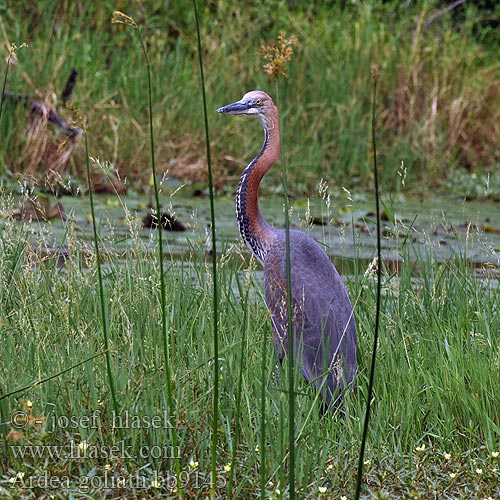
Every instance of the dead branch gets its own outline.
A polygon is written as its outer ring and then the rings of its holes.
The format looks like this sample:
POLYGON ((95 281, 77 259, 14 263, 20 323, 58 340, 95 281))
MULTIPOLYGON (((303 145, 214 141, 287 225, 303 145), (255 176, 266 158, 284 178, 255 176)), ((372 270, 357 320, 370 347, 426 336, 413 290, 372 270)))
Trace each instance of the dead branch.
POLYGON ((466 0, 456 0, 449 5, 441 10, 438 11, 433 14, 426 19, 423 24, 423 29, 427 29, 432 22, 445 15, 452 10, 457 7, 464 3, 465 3, 466 0))
POLYGON ((71 71, 70 75, 62 92, 61 97, 63 105, 65 105, 72 93, 76 83, 76 78, 78 73, 75 68, 72 68, 71 71))
POLYGON ((47 116, 48 121, 63 129, 64 133, 73 141, 77 136, 82 134, 82 130, 77 127, 72 127, 52 108, 50 108, 44 103, 27 95, 20 93, 16 93, 9 91, 4 91, 2 95, 2 99, 10 98, 16 100, 21 103, 33 113, 42 117, 47 116))

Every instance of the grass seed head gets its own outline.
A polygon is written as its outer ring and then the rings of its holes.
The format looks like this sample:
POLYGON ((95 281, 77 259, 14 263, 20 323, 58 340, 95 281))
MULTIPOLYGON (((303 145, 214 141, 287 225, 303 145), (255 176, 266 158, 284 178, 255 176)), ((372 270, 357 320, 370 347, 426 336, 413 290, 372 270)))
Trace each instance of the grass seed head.
POLYGON ((139 27, 133 18, 120 11, 114 11, 112 17, 112 21, 111 19, 112 24, 124 24, 130 26, 135 29, 139 27))
POLYGON ((266 44, 262 44, 256 54, 262 57, 264 61, 263 68, 268 75, 276 79, 280 76, 287 78, 286 66, 291 60, 293 53, 293 47, 299 45, 298 38, 294 35, 286 36, 286 32, 283 31, 278 35, 277 42, 270 42, 266 44))

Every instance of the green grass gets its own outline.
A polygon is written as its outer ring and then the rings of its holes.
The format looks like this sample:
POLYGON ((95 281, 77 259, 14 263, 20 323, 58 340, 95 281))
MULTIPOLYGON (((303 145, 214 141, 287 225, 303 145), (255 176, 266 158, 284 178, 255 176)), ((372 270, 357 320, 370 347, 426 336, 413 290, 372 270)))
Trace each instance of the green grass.
MULTIPOLYGON (((65 240, 69 251, 65 265, 59 269, 54 259, 40 256, 31 248, 32 230, 28 224, 6 223, 0 239, 0 326, 2 345, 0 376, 2 430, 2 498, 42 497, 46 475, 64 483, 51 492, 62 499, 87 487, 90 498, 101 498, 107 484, 112 498, 135 493, 148 498, 176 498, 174 485, 175 459, 179 459, 185 497, 201 498, 209 494, 211 462, 211 411, 214 381, 212 334, 212 283, 210 267, 194 244, 188 261, 165 261, 165 279, 172 385, 176 408, 178 450, 174 450, 162 344, 158 262, 152 257, 156 241, 139 239, 131 226, 129 251, 122 259, 106 250, 113 247, 112 233, 101 239, 101 258, 109 314, 109 343, 119 416, 134 415, 158 419, 153 429, 146 419, 138 428, 113 429, 113 405, 109 387, 97 296, 99 287, 94 248, 80 240, 74 223, 67 222, 65 240), (15 446, 39 450, 41 457, 15 457, 15 446), (61 459, 43 456, 58 447, 63 450, 61 459), (30 415, 27 425, 12 426, 24 415, 30 415), (99 417, 95 426, 89 419, 96 411, 99 417), (9 481, 19 473, 25 474, 14 483, 9 481)), ((463 254, 439 264, 431 249, 415 263, 403 252, 398 276, 384 271, 380 344, 366 457, 364 494, 425 498, 434 490, 439 498, 480 498, 499 495, 500 461, 490 454, 500 449, 499 314, 499 289, 473 277, 463 254)), ((219 320, 219 408, 216 492, 224 494, 230 474, 234 474, 232 498, 246 499, 259 494, 264 470, 266 496, 287 499, 287 370, 283 370, 280 386, 275 387, 270 322, 263 302, 261 281, 254 275, 255 263, 247 264, 222 242, 218 276, 221 306, 219 320)), ((355 304, 360 340, 357 392, 347 401, 346 416, 319 419, 314 391, 301 380, 297 380, 295 481, 297 498, 349 498, 354 489, 373 331, 376 289, 374 277, 357 268, 348 282, 355 304)))
MULTIPOLYGON (((424 29, 423 24, 438 8, 437 2, 419 2, 404 10, 399 2, 346 2, 346 8, 274 1, 259 3, 221 1, 200 7, 204 22, 201 33, 206 71, 207 107, 209 112, 256 87, 275 92, 262 69, 263 60, 255 55, 261 44, 274 41, 281 30, 297 35, 301 44, 296 50, 280 97, 292 190, 299 192, 313 189, 322 175, 352 187, 371 184, 370 110, 371 63, 379 64, 379 123, 381 180, 385 188, 403 189, 397 175, 402 159, 407 170, 406 189, 442 183, 459 169, 493 174, 500 159, 498 149, 498 38, 482 22, 481 14, 471 6, 464 16, 442 16, 424 29)), ((107 0, 97 3, 40 2, 22 7, 13 4, 0 10, 0 25, 9 42, 30 44, 17 52, 10 69, 6 88, 37 96, 48 103, 58 98, 73 66, 79 73, 72 101, 86 116, 93 154, 108 161, 138 190, 148 186, 150 171, 146 69, 139 41, 130 37, 124 26, 110 24, 113 11, 120 8, 136 20, 141 28, 151 63, 158 171, 206 179, 197 168, 188 168, 205 157, 203 121, 199 93, 195 23, 191 1, 172 2, 166 6, 154 0, 131 6, 107 0)), ((237 175, 255 147, 255 136, 248 132, 248 124, 230 123, 214 116, 212 142, 217 187, 222 190, 226 179, 237 175)), ((1 127, 0 172, 4 180, 25 171, 27 159, 41 148, 39 141, 27 139, 27 112, 5 104, 1 127)), ((84 150, 78 143, 65 172, 85 185, 84 150)), ((46 156, 37 157, 36 178, 43 177, 52 160, 46 156)), ((52 126, 48 127, 49 144, 55 140, 52 126)), ((8 45, 1 46, 6 60, 8 45)), ((280 175, 273 173, 276 185, 280 175)))
MULTIPOLYGON (((80 237, 81 229, 70 217, 54 246, 67 248, 64 266, 34 250, 53 240, 50 222, 41 231, 7 217, 0 234, 0 403, 1 463, 0 494, 7 498, 60 497, 218 498, 337 498, 353 494, 363 420, 376 305, 375 278, 356 261, 348 285, 355 304, 360 340, 357 391, 346 400, 345 418, 335 415, 319 419, 316 393, 301 380, 284 370, 279 385, 275 386, 270 323, 254 264, 239 258, 239 249, 217 240, 220 255, 211 267, 202 256, 201 241, 193 240, 186 260, 162 260, 162 238, 141 239, 123 198, 119 200, 130 227, 127 237, 105 229, 91 199, 94 246, 80 237), (288 421, 290 386, 295 388, 293 420, 288 421), (290 430, 296 438, 291 457, 290 430), (117 255, 125 240, 128 251, 117 255)), ((492 105, 496 65, 487 46, 472 36, 472 20, 461 23, 457 33, 446 24, 435 31, 419 30, 431 9, 423 4, 413 20, 395 11, 390 30, 385 11, 366 4, 335 12, 287 8, 280 2, 252 8, 222 2, 203 9, 202 40, 208 110, 239 97, 246 87, 267 86, 254 51, 283 28, 299 36, 301 43, 280 94, 287 167, 297 190, 310 189, 322 177, 363 184, 370 179, 369 120, 370 63, 383 60, 381 134, 392 130, 382 148, 382 181, 396 188, 401 156, 409 161, 405 181, 437 178, 457 164, 476 169, 475 150, 457 140, 473 131, 482 139, 477 151, 488 151, 490 135, 482 133, 498 118, 492 105), (429 121, 426 91, 437 100, 440 113, 429 121), (464 38, 470 44, 456 56, 451 50, 464 38), (462 116, 443 132, 451 117, 442 108, 462 116), (433 82, 421 95, 415 89, 433 82)), ((431 245, 415 260, 411 247, 401 251, 398 274, 384 273, 380 344, 366 455, 363 493, 381 498, 484 497, 499 495, 500 412, 498 287, 493 282, 476 280, 465 255, 457 250, 449 261, 439 262, 431 245)), ((10 87, 28 92, 56 90, 74 65, 81 71, 74 102, 86 120, 87 154, 76 144, 69 171, 79 183, 86 169, 94 186, 104 168, 90 170, 89 155, 109 162, 136 188, 143 191, 153 173, 203 157, 203 126, 191 4, 175 3, 167 14, 153 1, 145 12, 129 12, 140 24, 142 39, 109 22, 112 11, 121 7, 104 1, 98 10, 89 2, 79 6, 53 3, 21 11, 3 7, 0 14, 10 36, 31 45, 15 52, 4 78, 10 87), (37 82, 31 84, 27 68, 37 74, 37 82)), ((23 111, 7 103, 2 112, 3 180, 24 179, 26 161, 35 166, 35 176, 23 190, 26 196, 49 164, 33 159, 43 152, 44 139, 56 140, 51 128, 29 128, 23 111)), ((256 144, 245 124, 220 125, 213 148, 244 157, 256 144)), ((241 170, 218 162, 215 181, 223 182, 241 170)), ((159 208, 159 180, 152 175, 156 202, 159 208)), ((494 166, 496 149, 480 160, 494 166)), ((325 187, 321 196, 330 214, 330 199, 325 187)), ((2 205, 11 206, 12 198, 2 193, 2 205)), ((325 227, 324 241, 332 239, 325 227)))

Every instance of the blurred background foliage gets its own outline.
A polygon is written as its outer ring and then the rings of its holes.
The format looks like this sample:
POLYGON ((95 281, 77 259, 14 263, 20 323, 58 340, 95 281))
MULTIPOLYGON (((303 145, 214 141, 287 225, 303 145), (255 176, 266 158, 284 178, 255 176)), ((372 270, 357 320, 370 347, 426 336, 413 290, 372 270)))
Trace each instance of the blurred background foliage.
MULTIPOLYGON (((256 87, 267 91, 277 99, 283 121, 283 141, 293 190, 304 193, 316 188, 321 177, 351 188, 370 189, 371 183, 370 113, 372 88, 371 66, 376 65, 379 73, 378 128, 381 176, 385 190, 420 190, 447 185, 457 173, 498 176, 500 161, 500 7, 497 2, 464 2, 452 9, 447 1, 316 1, 290 0, 246 1, 214 0, 200 3, 204 57, 213 155, 219 193, 229 184, 231 191, 242 168, 261 145, 260 125, 237 119, 221 119, 214 109, 240 98, 242 94, 256 87), (287 71, 289 77, 272 82, 262 69, 264 61, 256 53, 263 44, 274 42, 282 31, 299 39, 287 71)), ((153 73, 154 122, 159 170, 189 182, 204 183, 206 178, 204 128, 192 0, 71 2, 43 0, 0 4, 1 79, 9 91, 26 95, 58 113, 73 126, 81 126, 82 116, 89 138, 91 155, 110 163, 114 175, 105 174, 101 183, 141 190, 149 189, 150 164, 148 127, 146 66, 138 38, 131 27, 110 23, 114 10, 121 10, 136 20, 146 44, 153 73), (70 107, 62 105, 61 94, 73 67, 78 72, 70 107)), ((60 129, 11 98, 6 98, 0 120, 0 177, 4 184, 27 177, 32 182, 84 184, 84 143, 78 137, 72 143, 60 129)), ((267 186, 279 185, 280 174, 277 168, 267 186)))

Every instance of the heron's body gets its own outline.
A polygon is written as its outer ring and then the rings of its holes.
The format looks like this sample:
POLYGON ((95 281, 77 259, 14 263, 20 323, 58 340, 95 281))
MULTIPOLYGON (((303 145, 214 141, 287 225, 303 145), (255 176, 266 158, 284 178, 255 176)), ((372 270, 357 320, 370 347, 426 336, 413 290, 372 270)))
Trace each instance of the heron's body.
MULTIPOLYGON (((356 354, 357 342, 356 327, 352 307, 345 285, 331 261, 319 245, 308 234, 295 230, 290 230, 291 305, 296 359, 304 377, 316 385, 323 395, 326 407, 340 396, 344 387, 353 380, 356 370, 356 354)), ((265 92, 253 91, 248 93, 239 101, 219 109, 222 113, 255 115, 261 119, 265 134, 264 144, 260 152, 242 173, 236 196, 236 210, 239 229, 245 243, 264 267, 266 305, 271 312, 274 331, 274 340, 280 361, 288 351, 287 327, 288 317, 286 294, 286 231, 273 229, 261 215, 258 204, 258 190, 262 178, 279 157, 280 147, 280 136, 278 111, 271 98, 265 92)))

